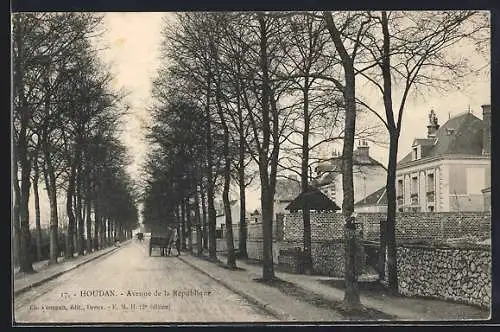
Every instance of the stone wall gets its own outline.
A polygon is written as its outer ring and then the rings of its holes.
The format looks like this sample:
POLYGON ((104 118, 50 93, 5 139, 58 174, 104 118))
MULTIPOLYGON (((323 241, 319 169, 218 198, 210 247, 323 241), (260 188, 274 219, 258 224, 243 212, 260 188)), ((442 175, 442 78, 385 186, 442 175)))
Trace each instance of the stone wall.
MULTIPOLYGON (((260 261, 264 260, 263 259, 263 240, 247 240, 247 248, 248 258, 260 261)), ((300 243, 290 243, 273 240, 273 262, 277 265, 280 250, 293 247, 300 246, 300 243)), ((217 252, 226 252, 227 248, 225 239, 217 239, 217 252)), ((234 240, 234 248, 237 249, 238 247, 238 240, 234 240)))
POLYGON ((440 247, 408 246, 397 247, 399 292, 404 296, 419 296, 436 298, 481 306, 489 309, 491 302, 491 258, 490 247, 478 247, 460 248, 440 247))
MULTIPOLYGON (((345 264, 345 253, 343 240, 334 240, 332 241, 315 241, 311 243, 311 251, 314 271, 318 274, 339 277, 343 277, 345 264)), ((284 250, 298 247, 302 248, 302 243, 297 241, 281 241, 273 240, 273 261, 275 265, 279 263, 280 250, 284 250)), ((262 240, 247 240, 247 248, 248 258, 260 261, 263 261, 263 244, 262 240)), ((360 274, 366 266, 366 257, 363 246, 358 245, 358 255, 356 259, 360 274)), ((225 239, 217 239, 217 251, 222 253, 226 252, 227 248, 225 239)), ((234 241, 234 248, 238 249, 238 241, 234 241)))
MULTIPOLYGON (((311 243, 311 252, 314 272, 323 275, 338 277, 343 277, 345 269, 345 249, 344 240, 334 240, 332 241, 316 241, 311 243)), ((362 245, 357 245, 356 267, 359 276, 364 270, 366 263, 365 253, 362 245)))
MULTIPOLYGON (((457 238, 465 236, 473 236, 481 238, 488 238, 491 234, 491 214, 487 212, 439 212, 435 213, 427 212, 402 212, 396 214, 396 239, 399 243, 419 241, 441 241, 451 238, 457 238)), ((344 217, 339 213, 319 213, 311 212, 311 235, 313 241, 319 241, 343 238, 344 217)), ((360 231, 364 240, 379 241, 379 222, 387 217, 385 213, 358 213, 356 220, 360 231)), ((288 241, 301 240, 303 235, 303 224, 301 211, 285 215, 283 226, 283 239, 288 241)))

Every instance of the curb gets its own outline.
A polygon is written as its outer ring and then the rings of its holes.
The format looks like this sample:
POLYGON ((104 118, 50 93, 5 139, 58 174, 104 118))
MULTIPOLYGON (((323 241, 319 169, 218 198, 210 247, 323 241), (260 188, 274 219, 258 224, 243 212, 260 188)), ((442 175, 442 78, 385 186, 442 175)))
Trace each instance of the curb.
MULTIPOLYGON (((84 261, 76 264, 76 265, 68 269, 58 272, 43 279, 30 284, 24 287, 14 291, 12 295, 17 296, 31 289, 39 286, 46 282, 50 281, 56 278, 85 264, 112 253, 123 247, 123 243, 122 246, 114 248, 108 251, 84 261)), ((129 243, 124 244, 128 245, 129 243)))
POLYGON ((185 263, 199 272, 207 276, 221 285, 240 296, 252 304, 256 306, 267 313, 281 321, 296 321, 296 319, 287 313, 272 307, 270 304, 257 297, 239 289, 220 279, 213 276, 201 268, 181 257, 180 255, 178 258, 185 263))

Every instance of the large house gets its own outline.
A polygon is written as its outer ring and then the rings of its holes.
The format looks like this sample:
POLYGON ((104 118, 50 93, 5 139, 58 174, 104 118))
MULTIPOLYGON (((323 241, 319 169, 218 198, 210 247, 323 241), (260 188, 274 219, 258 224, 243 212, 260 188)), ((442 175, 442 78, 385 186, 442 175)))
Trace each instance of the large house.
POLYGON ((430 111, 427 137, 414 139, 411 150, 398 164, 396 174, 397 205, 399 211, 445 212, 450 211, 485 211, 484 196, 488 194, 488 189, 491 185, 490 165, 491 123, 491 105, 483 105, 483 120, 479 119, 469 111, 451 118, 444 124, 440 126, 434 111, 430 111))
MULTIPOLYGON (((361 140, 358 147, 353 153, 353 171, 354 201, 356 202, 381 188, 386 183, 387 171, 386 167, 369 155, 369 146, 365 140, 361 140)), ((340 207, 342 207, 343 199, 342 172, 342 156, 334 154, 333 158, 318 165, 315 170, 316 176, 319 179, 313 184, 340 207)))

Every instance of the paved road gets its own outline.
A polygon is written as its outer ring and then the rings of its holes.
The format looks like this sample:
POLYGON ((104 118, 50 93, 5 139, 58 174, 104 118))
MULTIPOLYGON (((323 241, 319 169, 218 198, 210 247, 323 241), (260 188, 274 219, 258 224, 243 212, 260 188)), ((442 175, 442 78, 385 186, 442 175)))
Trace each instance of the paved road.
POLYGON ((273 318, 206 276, 193 269, 175 257, 148 257, 147 242, 139 243, 135 241, 116 252, 67 273, 56 279, 18 296, 15 300, 15 321, 21 323, 58 322, 89 323, 151 322, 156 323, 183 322, 271 322, 273 318))

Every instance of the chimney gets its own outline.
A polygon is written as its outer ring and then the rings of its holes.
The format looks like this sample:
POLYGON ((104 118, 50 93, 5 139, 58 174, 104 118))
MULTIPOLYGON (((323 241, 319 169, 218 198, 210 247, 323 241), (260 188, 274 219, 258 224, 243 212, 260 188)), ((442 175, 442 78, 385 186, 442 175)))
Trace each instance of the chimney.
POLYGON ((369 157, 369 147, 366 141, 366 140, 362 139, 364 140, 360 140, 358 148, 359 153, 358 151, 360 157, 366 159, 370 158, 369 157))
POLYGON ((436 133, 439 128, 438 119, 434 111, 435 110, 431 110, 429 116, 429 124, 427 125, 428 131, 428 138, 434 138, 436 137, 436 133))
POLYGON ((491 153, 491 106, 492 105, 488 104, 487 105, 483 105, 481 106, 483 110, 483 152, 482 150, 483 155, 490 155, 491 153))

